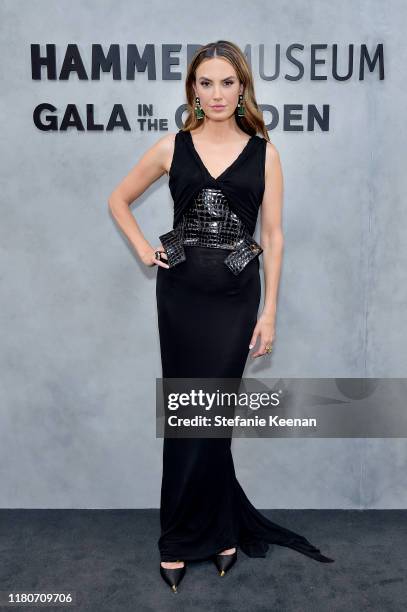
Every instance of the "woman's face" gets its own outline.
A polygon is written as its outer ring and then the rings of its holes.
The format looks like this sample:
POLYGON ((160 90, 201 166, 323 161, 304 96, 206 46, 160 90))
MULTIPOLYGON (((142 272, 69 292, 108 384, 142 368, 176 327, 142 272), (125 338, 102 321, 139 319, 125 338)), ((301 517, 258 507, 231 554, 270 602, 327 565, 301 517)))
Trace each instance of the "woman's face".
POLYGON ((215 120, 225 120, 233 115, 238 104, 239 93, 243 93, 243 87, 240 83, 234 68, 227 60, 217 57, 205 60, 199 65, 196 71, 195 93, 200 99, 200 105, 208 118, 215 120), (219 104, 222 108, 214 108, 219 104))

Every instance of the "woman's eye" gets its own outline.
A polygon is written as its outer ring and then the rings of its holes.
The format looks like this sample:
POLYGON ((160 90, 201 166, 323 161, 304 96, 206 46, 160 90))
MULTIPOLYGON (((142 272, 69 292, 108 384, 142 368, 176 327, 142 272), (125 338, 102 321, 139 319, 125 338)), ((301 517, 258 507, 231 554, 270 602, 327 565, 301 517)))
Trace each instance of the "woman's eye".
MULTIPOLYGON (((209 85, 209 82, 205 81, 202 81, 201 84, 202 85, 205 87, 207 85, 209 85)), ((224 83, 227 85, 232 85, 233 83, 233 81, 225 81, 224 83)))

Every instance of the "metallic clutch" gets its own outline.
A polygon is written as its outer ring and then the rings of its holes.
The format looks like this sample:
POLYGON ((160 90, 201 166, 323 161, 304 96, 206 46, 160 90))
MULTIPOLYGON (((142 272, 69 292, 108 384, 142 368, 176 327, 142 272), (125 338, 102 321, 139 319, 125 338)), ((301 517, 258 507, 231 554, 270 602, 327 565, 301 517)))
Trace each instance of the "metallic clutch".
POLYGON ((235 246, 235 248, 226 258, 224 262, 235 275, 238 275, 249 262, 264 251, 262 248, 248 233, 240 239, 235 246))
POLYGON ((170 268, 186 260, 186 256, 182 241, 181 240, 177 230, 173 229, 159 236, 159 237, 168 259, 165 263, 167 263, 170 268))

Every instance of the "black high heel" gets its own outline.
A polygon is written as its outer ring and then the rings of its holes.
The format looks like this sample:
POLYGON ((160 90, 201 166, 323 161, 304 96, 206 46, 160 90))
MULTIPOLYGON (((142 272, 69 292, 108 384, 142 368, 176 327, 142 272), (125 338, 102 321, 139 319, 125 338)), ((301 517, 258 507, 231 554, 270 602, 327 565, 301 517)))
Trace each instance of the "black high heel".
POLYGON ((219 570, 220 576, 224 576, 226 572, 230 570, 237 560, 237 547, 235 552, 231 554, 217 554, 213 555, 213 560, 218 570, 219 570))
POLYGON ((169 585, 174 593, 177 593, 177 587, 180 583, 184 576, 186 571, 186 565, 184 561, 184 566, 180 568, 165 568, 160 564, 160 573, 165 582, 169 585))

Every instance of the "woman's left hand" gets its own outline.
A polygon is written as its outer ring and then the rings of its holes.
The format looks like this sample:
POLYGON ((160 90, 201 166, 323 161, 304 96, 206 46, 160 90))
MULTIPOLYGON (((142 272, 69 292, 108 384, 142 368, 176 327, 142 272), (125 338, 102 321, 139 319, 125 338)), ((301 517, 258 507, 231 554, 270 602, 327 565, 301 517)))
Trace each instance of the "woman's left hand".
POLYGON ((256 343, 258 338, 260 338, 260 344, 258 350, 250 355, 253 358, 267 354, 266 347, 271 347, 275 337, 275 317, 269 316, 261 315, 256 324, 250 343, 249 349, 253 348, 256 343))

